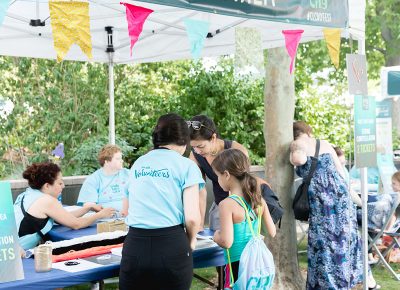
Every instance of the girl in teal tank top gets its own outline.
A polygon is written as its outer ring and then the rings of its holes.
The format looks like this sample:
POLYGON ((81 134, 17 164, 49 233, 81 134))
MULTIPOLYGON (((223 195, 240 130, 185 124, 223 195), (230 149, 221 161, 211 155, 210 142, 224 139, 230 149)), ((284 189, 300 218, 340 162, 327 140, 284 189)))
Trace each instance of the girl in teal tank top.
MULTIPOLYGON (((276 229, 266 204, 261 195, 260 188, 257 183, 257 179, 249 172, 250 162, 246 155, 241 151, 237 149, 227 149, 218 154, 212 164, 213 169, 217 175, 220 186, 226 191, 230 191, 230 196, 219 203, 221 229, 216 231, 214 235, 214 240, 217 244, 225 249, 229 249, 229 255, 232 269, 227 265, 225 272, 225 288, 229 288, 231 274, 235 282, 238 275, 240 257, 244 249, 248 242, 252 237, 250 227, 246 220, 245 214, 246 210, 243 206, 246 206, 249 213, 253 229, 257 229, 260 222, 265 234, 265 228, 269 234, 274 237, 276 233, 276 229), (260 215, 260 219, 256 218, 260 215)), ((226 264, 228 264, 227 250, 224 251, 226 264)))

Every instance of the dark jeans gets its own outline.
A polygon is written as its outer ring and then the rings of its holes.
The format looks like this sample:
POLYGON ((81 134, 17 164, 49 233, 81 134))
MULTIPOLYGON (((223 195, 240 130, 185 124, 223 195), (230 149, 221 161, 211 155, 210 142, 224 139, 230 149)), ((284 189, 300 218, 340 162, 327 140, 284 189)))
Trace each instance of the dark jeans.
POLYGON ((145 289, 148 290, 186 290, 190 289, 193 273, 193 260, 192 253, 187 236, 182 226, 180 225, 171 227, 158 229, 146 229, 130 228, 124 243, 120 268, 119 287, 120 290, 132 290, 136 289, 141 290, 145 289))

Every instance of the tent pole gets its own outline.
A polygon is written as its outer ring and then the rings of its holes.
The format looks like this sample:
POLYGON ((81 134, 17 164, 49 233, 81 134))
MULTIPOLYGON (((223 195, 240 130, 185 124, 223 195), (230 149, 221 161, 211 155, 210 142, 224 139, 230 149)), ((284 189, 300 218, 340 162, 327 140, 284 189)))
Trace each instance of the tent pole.
MULTIPOLYGON (((363 290, 368 290, 368 218, 367 206, 368 196, 368 189, 367 168, 365 167, 360 169, 361 181, 361 189, 362 211, 362 242, 363 264, 363 290)), ((358 54, 365 54, 365 39, 361 38, 363 39, 358 39, 358 54)))
POLYGON ((109 55, 109 107, 109 143, 111 144, 115 144, 115 120, 114 99, 114 68, 113 57, 114 53, 110 52, 109 55))
POLYGON ((108 26, 104 28, 107 33, 107 47, 106 52, 108 53, 109 61, 109 67, 108 65, 109 71, 109 143, 111 144, 115 144, 115 121, 114 98, 114 57, 113 34, 113 27, 108 26))

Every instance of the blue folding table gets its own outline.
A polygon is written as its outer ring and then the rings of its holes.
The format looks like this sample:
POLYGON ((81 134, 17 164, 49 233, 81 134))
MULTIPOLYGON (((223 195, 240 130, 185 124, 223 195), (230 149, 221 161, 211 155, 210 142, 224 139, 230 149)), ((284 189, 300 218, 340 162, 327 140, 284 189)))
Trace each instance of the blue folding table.
MULTIPOLYGON (((17 281, 0 283, 0 289, 14 290, 31 289, 38 289, 42 290, 60 288, 89 282, 96 281, 118 276, 120 266, 119 262, 88 270, 72 273, 55 269, 48 272, 38 273, 34 271, 34 259, 23 259, 23 264, 25 279, 17 281)), ((211 247, 209 248, 197 249, 193 252, 194 268, 217 267, 219 277, 218 288, 222 287, 222 266, 225 264, 223 254, 223 250, 219 247, 211 247)), ((54 241, 58 241, 96 234, 96 224, 85 229, 75 230, 62 226, 55 226, 49 233, 50 238, 54 241)), ((211 285, 214 285, 196 274, 195 277, 211 285)), ((213 233, 207 230, 202 234, 209 235, 213 233)))

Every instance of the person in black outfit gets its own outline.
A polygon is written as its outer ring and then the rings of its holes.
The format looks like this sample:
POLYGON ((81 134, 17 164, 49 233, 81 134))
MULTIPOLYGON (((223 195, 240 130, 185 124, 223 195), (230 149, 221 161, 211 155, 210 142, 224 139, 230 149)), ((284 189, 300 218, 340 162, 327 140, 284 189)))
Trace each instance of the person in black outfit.
MULTIPOLYGON (((204 179, 209 178, 213 185, 214 201, 210 209, 209 214, 210 229, 215 230, 219 229, 219 217, 218 204, 230 194, 223 190, 218 183, 218 179, 210 164, 213 162, 217 154, 225 149, 233 148, 242 151, 248 158, 248 151, 244 146, 235 141, 227 140, 222 139, 219 135, 215 124, 212 119, 204 115, 197 115, 187 121, 190 132, 190 144, 192 148, 189 158, 196 162, 196 163, 200 168, 203 175, 204 179)), ((205 215, 207 196, 206 188, 205 188, 200 191, 200 207, 202 219, 201 229, 203 228, 205 215)))

